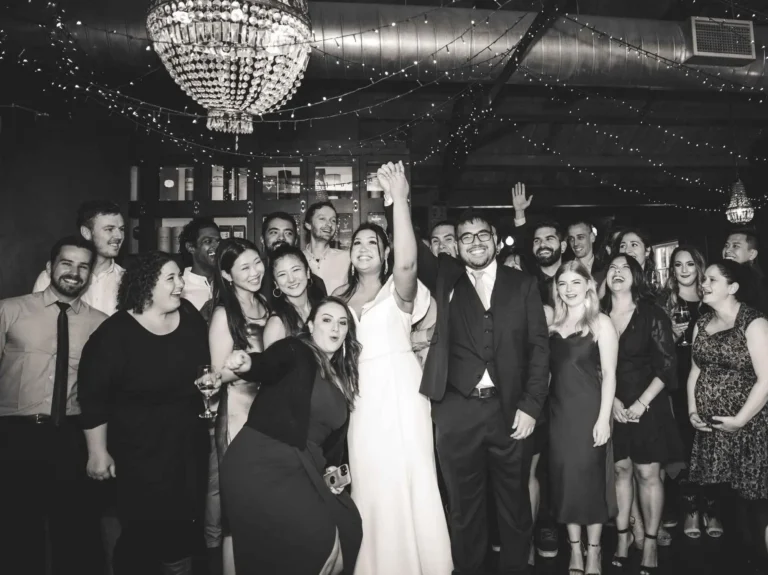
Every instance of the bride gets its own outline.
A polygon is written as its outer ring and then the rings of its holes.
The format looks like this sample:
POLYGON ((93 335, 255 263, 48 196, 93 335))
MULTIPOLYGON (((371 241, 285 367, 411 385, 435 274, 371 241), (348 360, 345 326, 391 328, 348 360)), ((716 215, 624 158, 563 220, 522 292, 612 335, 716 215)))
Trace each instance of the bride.
POLYGON ((364 536, 354 575, 402 574, 407 575, 451 575, 452 565, 449 536, 436 478, 430 401, 419 393, 421 367, 411 348, 411 326, 426 314, 430 301, 430 293, 416 278, 417 247, 408 204, 409 187, 402 165, 384 164, 376 174, 384 191, 393 201, 393 238, 394 266, 388 262, 391 249, 384 230, 375 224, 363 223, 352 238, 351 265, 347 283, 334 292, 348 302, 357 323, 357 336, 363 347, 359 360, 359 396, 350 417, 348 439, 353 498, 362 516, 364 536))

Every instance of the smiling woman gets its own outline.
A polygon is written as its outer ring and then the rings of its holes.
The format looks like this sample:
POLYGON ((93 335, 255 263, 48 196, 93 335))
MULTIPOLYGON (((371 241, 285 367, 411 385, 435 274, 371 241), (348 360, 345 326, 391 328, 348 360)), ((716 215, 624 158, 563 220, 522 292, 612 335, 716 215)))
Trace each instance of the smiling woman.
POLYGON ((84 347, 78 375, 79 396, 89 455, 87 471, 91 478, 99 481, 114 478, 117 491, 117 509, 122 529, 114 554, 115 573, 141 573, 155 570, 159 562, 180 573, 191 566, 192 549, 196 540, 195 521, 202 506, 207 464, 207 431, 198 415, 201 411, 201 398, 194 385, 198 365, 209 363, 205 322, 192 304, 181 298, 183 283, 179 268, 169 255, 158 251, 136 256, 127 268, 119 288, 117 313, 104 322, 84 347))

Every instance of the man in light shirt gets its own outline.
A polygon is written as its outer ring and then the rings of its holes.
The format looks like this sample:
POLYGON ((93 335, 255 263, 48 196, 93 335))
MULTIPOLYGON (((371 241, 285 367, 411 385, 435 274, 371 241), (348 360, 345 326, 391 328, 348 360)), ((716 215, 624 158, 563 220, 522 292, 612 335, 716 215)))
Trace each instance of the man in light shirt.
MULTIPOLYGON (((78 208, 77 225, 81 236, 95 245, 97 253, 87 289, 81 299, 91 307, 109 315, 115 314, 117 306, 117 294, 120 281, 124 272, 123 268, 116 264, 115 259, 118 255, 125 236, 124 220, 118 205, 110 201, 94 200, 85 202, 78 208)), ((43 292, 51 284, 51 263, 48 262, 34 284, 33 293, 43 292)))
POLYGON ((184 227, 181 236, 180 248, 185 265, 183 276, 185 285, 181 296, 188 300, 199 310, 212 298, 213 280, 216 265, 215 254, 221 239, 219 229, 216 223, 210 218, 195 218, 184 227))
POLYGON ((332 248, 330 244, 336 235, 338 227, 336 210, 330 200, 313 204, 308 208, 304 224, 305 229, 309 232, 310 236, 309 242, 304 250, 312 273, 318 276, 324 281, 327 293, 332 293, 339 287, 347 283, 350 266, 349 251, 332 248))
POLYGON ((18 575, 58 574, 100 575, 103 569, 98 551, 100 544, 98 516, 93 488, 85 476, 87 455, 83 433, 79 421, 80 408, 78 400, 77 369, 84 344, 107 316, 83 302, 81 296, 86 288, 96 256, 94 245, 80 236, 71 236, 58 241, 51 251, 48 266, 53 279, 44 291, 0 301, 0 470, 0 489, 5 496, 1 515, 4 529, 2 539, 3 573, 18 575), (46 523, 50 545, 49 565, 46 571, 46 523))

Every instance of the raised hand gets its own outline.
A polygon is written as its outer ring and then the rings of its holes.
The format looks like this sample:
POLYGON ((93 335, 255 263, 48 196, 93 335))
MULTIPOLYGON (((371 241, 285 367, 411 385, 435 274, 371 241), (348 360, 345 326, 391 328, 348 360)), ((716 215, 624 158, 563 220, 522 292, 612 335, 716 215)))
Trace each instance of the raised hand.
POLYGON ((405 170, 401 160, 396 165, 391 162, 383 164, 377 172, 377 176, 386 196, 390 198, 394 201, 407 201, 409 193, 409 185, 405 176, 405 170))
POLYGON ((518 182, 512 189, 512 198, 513 206, 516 212, 524 212, 531 204, 533 196, 526 197, 525 190, 525 184, 518 182))

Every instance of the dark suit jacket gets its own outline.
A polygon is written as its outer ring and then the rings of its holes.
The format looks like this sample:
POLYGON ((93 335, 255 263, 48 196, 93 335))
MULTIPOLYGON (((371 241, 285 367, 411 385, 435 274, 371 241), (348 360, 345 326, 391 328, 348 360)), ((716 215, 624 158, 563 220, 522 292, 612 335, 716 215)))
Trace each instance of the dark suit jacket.
MULTIPOLYGON (((520 409, 534 418, 538 418, 545 402, 548 391, 549 367, 549 336, 536 280, 519 271, 499 265, 491 300, 491 308, 494 318, 494 359, 497 376, 496 386, 500 396, 506 420, 511 425, 516 410, 520 409)), ((430 290, 437 303, 437 324, 431 347, 425 364, 420 392, 438 403, 443 399, 448 382, 448 363, 450 351, 449 297, 459 279, 466 271, 465 265, 459 260, 443 254, 436 258, 425 245, 419 244, 418 277, 430 290)))
MULTIPOLYGON (((290 337, 279 341, 262 353, 251 353, 252 369, 242 376, 244 380, 262 383, 258 393, 250 409, 246 425, 282 442, 304 450, 307 445, 311 407, 311 398, 318 367, 314 355, 307 345, 296 338, 290 337)), ((349 417, 344 426, 331 433, 322 447, 329 465, 339 465, 343 457, 349 417)))

